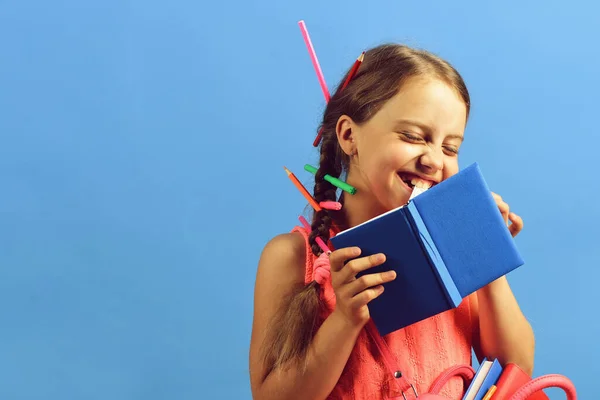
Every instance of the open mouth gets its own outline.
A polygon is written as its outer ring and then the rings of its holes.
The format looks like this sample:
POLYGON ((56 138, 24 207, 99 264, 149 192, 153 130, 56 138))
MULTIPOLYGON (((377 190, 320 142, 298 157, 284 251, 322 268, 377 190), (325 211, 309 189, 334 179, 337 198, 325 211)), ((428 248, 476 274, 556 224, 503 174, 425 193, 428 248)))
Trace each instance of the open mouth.
POLYGON ((411 190, 417 187, 425 189, 429 189, 437 183, 431 180, 424 179, 413 174, 408 173, 404 172, 398 172, 398 175, 404 184, 405 183, 411 190))

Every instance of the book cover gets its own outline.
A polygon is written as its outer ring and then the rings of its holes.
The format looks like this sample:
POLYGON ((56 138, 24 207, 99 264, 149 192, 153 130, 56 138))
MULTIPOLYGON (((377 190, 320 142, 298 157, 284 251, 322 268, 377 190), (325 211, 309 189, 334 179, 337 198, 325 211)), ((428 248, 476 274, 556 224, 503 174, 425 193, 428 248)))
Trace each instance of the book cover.
POLYGON ((416 197, 405 206, 397 208, 340 233, 330 239, 336 249, 358 245, 362 250, 362 257, 380 252, 386 255, 386 262, 363 273, 373 273, 394 269, 398 278, 386 284, 385 292, 369 304, 371 317, 382 336, 394 331, 458 306, 464 297, 523 264, 522 260, 481 173, 479 166, 475 163, 416 197))
POLYGON ((421 217, 459 292, 464 297, 522 265, 524 262, 505 223, 478 164, 474 163, 461 171, 456 175, 440 183, 412 200, 421 217))

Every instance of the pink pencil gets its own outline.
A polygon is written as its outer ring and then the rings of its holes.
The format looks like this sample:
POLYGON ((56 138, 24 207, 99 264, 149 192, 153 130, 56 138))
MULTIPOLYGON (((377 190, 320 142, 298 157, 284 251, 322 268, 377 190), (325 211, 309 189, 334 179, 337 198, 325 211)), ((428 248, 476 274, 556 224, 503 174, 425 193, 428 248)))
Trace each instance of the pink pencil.
POLYGON ((333 201, 322 201, 324 202, 320 202, 319 204, 322 208, 330 210, 341 210, 342 206, 341 203, 333 201))
POLYGON ((311 227, 309 223, 307 221, 303 216, 300 216, 298 217, 302 225, 303 225, 307 232, 311 233, 311 227))
POLYGON ((330 250, 321 238, 317 236, 315 239, 315 240, 321 249, 326 253, 330 252, 330 250))
POLYGON ((304 20, 298 21, 304 40, 308 50, 316 73, 322 90, 326 101, 328 103, 330 99, 330 95, 326 84, 325 79, 318 60, 308 32, 304 20))

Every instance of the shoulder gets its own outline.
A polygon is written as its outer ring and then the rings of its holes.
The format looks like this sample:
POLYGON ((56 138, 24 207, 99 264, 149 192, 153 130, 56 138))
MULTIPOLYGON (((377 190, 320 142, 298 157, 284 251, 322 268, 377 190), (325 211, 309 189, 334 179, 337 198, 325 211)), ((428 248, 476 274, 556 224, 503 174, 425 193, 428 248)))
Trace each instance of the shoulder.
POLYGON ((304 283, 305 268, 307 255, 305 240, 301 233, 295 232, 278 235, 272 238, 265 246, 262 251, 259 262, 257 272, 257 290, 262 283, 268 286, 278 285, 288 286, 296 283, 304 283))
POLYGON ((278 318, 289 297, 294 294, 296 290, 304 285, 305 263, 305 240, 301 233, 296 232, 278 235, 267 243, 262 251, 258 265, 254 290, 254 310, 250 348, 250 359, 251 371, 253 386, 259 380, 263 370, 262 362, 259 356, 261 346, 267 338, 267 333, 271 328, 274 318, 278 318))

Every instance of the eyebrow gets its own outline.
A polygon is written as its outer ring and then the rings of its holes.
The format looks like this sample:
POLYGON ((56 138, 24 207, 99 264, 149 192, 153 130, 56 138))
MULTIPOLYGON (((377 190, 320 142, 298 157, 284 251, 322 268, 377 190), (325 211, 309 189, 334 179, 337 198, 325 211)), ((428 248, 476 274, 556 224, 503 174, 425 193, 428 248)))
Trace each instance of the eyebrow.
MULTIPOLYGON (((425 132, 430 134, 431 132, 431 128, 425 124, 422 123, 418 121, 407 119, 400 119, 395 122, 396 127, 397 126, 403 124, 416 126, 425 132)), ((464 139, 465 138, 461 135, 457 134, 450 134, 445 136, 446 139, 457 139, 461 141, 461 143, 464 139)))

